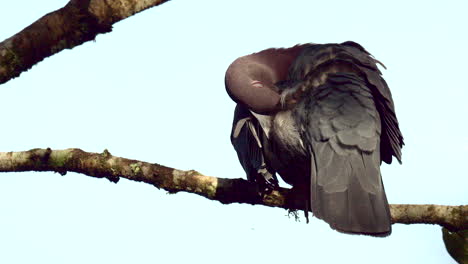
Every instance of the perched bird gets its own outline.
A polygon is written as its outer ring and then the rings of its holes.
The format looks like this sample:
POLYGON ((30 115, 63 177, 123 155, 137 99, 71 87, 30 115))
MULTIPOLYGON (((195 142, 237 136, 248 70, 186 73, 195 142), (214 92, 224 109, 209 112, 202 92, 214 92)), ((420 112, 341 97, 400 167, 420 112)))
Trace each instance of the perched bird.
POLYGON ((237 103, 231 135, 231 140, 249 180, 258 183, 264 191, 268 191, 277 187, 276 172, 286 183, 293 185, 293 190, 304 205, 305 212, 312 211, 313 215, 327 222, 333 229, 346 233, 385 236, 391 234, 391 216, 380 172, 380 162, 392 163, 392 155, 401 163, 401 149, 404 143, 396 117, 391 93, 376 64, 384 66, 360 45, 354 42, 348 41, 340 44, 305 44, 283 49, 269 49, 236 59, 228 68, 225 78, 226 89, 231 98, 237 103))

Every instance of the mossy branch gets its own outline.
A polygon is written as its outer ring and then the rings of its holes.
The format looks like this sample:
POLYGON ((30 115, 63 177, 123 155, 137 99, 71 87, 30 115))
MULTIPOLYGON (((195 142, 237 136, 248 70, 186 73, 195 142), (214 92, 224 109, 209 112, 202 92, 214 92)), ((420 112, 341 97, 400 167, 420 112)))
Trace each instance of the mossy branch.
MULTIPOLYGON (((179 170, 158 164, 150 163, 113 156, 106 150, 102 153, 90 153, 77 149, 53 150, 49 149, 36 149, 20 152, 0 152, 0 172, 49 171, 57 172, 63 175, 70 171, 84 174, 92 177, 105 178, 116 183, 122 178, 148 183, 172 193, 183 191, 197 194, 212 200, 217 200, 224 204, 235 203, 244 203, 289 209, 298 209, 292 200, 291 190, 283 188, 274 191, 268 195, 261 198, 258 194, 256 185, 242 179, 228 179, 206 176, 194 170, 187 171, 179 170)), ((451 231, 468 230, 468 205, 453 206, 435 205, 425 205, 393 204, 391 207, 392 223, 413 224, 421 223, 428 224, 437 224, 446 228, 451 231)))
POLYGON ((69 49, 95 39, 98 34, 110 32, 113 24, 135 14, 151 7, 156 6, 168 1, 166 0, 71 0, 65 7, 45 15, 18 33, 0 43, 0 84, 4 83, 15 77, 19 76, 21 72, 28 70, 35 64, 52 55, 65 49, 69 49))

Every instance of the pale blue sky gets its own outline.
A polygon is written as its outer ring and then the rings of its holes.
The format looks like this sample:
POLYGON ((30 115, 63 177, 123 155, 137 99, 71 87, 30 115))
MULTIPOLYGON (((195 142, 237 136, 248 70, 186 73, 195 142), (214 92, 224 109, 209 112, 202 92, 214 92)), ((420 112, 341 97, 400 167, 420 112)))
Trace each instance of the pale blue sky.
MULTIPOLYGON (((468 84, 466 80, 468 36, 467 1, 278 1, 174 0, 116 24, 112 33, 98 36, 96 40, 46 59, 18 78, 0 86, 1 140, 0 151, 20 151, 38 147, 58 149, 74 147, 93 152, 102 152, 106 147, 114 155, 158 163, 182 169, 195 169, 206 175, 230 178, 245 177, 230 143, 229 136, 234 104, 225 92, 223 79, 226 68, 237 57, 271 47, 285 47, 307 42, 323 43, 353 40, 361 44, 387 66, 384 76, 391 88, 406 145, 403 150, 403 165, 383 166, 384 183, 390 203, 428 203, 458 205, 468 203, 466 164, 468 160, 468 84)), ((305 263, 454 263, 445 251, 439 226, 393 224, 393 235, 384 239, 345 235, 333 231, 324 222, 314 219, 308 224, 288 218, 285 210, 249 205, 225 205, 186 193, 170 195, 149 185, 122 180, 118 184, 77 174, 29 173, 0 174, 0 263, 116 263, 305 263)), ((22 0, 1 3, 0 41, 11 36, 43 15, 65 5, 67 0, 32 1, 22 0)))

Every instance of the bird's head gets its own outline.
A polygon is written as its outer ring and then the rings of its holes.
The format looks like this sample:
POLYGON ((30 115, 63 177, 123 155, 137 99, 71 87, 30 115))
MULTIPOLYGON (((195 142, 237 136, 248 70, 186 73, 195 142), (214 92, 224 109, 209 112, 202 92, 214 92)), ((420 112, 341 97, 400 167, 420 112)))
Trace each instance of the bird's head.
POLYGON ((286 79, 288 74, 289 67, 299 53, 307 44, 295 46, 287 49, 269 49, 239 58, 230 65, 226 73, 225 81, 226 89, 231 98, 238 103, 244 104, 251 110, 260 114, 267 114, 276 111, 281 107, 280 100, 281 89, 274 84, 286 79))

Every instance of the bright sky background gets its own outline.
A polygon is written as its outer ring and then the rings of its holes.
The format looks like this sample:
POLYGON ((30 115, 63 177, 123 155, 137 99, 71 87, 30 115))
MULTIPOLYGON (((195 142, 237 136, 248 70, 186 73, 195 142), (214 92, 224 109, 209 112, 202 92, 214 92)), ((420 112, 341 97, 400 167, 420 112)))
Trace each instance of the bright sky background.
MULTIPOLYGON (((101 152, 106 148, 114 155, 167 165, 180 169, 194 169, 206 175, 229 178, 245 177, 229 140, 234 104, 225 92, 223 79, 226 68, 237 57, 271 47, 286 47, 305 42, 325 43, 353 40, 361 44, 389 68, 383 74, 391 88, 406 145, 403 150, 403 165, 383 166, 384 183, 390 203, 428 203, 454 205, 468 204, 468 185, 466 165, 468 161, 468 84, 467 80, 468 42, 468 1, 354 1, 174 0, 116 24, 112 33, 98 36, 96 40, 46 59, 18 78, 0 86, 0 110, 1 116, 0 151, 20 151, 38 148, 62 149, 74 147, 93 152, 101 152)), ((0 174, 0 263, 10 264, 23 263, 229 263, 455 263, 444 249, 440 226, 393 224, 393 235, 384 239, 339 234, 322 221, 314 219, 309 224, 286 217, 286 210, 247 205, 224 205, 192 194, 182 193, 170 195, 149 185, 122 179, 118 184, 73 173, 65 175, 27 172, 0 174)), ((23 0, 1 2, 0 41, 13 35, 40 17, 65 5, 67 0, 23 0)))

